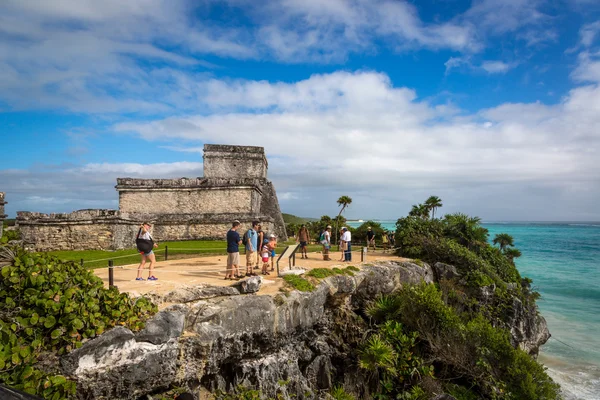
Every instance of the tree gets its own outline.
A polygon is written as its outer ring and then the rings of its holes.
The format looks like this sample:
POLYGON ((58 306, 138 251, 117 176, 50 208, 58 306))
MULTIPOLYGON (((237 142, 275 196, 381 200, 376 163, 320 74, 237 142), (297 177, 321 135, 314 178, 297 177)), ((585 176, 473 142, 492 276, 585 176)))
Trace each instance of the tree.
POLYGON ((409 216, 418 217, 424 219, 428 219, 429 217, 429 209, 426 205, 422 204, 417 204, 419 205, 413 205, 411 211, 409 212, 409 216))
POLYGON ((456 213, 454 214, 446 215, 444 219, 445 227, 445 236, 449 237, 455 240, 460 244, 470 249, 487 243, 488 237, 488 230, 480 225, 481 219, 478 217, 471 217, 462 213, 456 213))
POLYGON ((514 259, 519 257, 522 255, 521 251, 515 248, 507 248, 504 250, 504 254, 509 260, 511 262, 514 264, 514 259))
POLYGON ((435 216, 435 210, 443 206, 442 202, 440 198, 436 196, 431 196, 425 201, 424 205, 430 210, 431 210, 431 218, 433 219, 435 216))
POLYGON ((338 215, 336 218, 336 229, 335 233, 336 243, 337 241, 337 237, 339 230, 339 218, 344 210, 348 206, 352 203, 352 199, 348 196, 344 196, 346 195, 340 197, 337 201, 338 206, 342 206, 338 215))
POLYGON ((514 246, 513 239, 514 238, 510 235, 505 233, 496 234, 493 240, 493 244, 498 245, 499 245, 501 251, 504 251, 507 246, 514 246))

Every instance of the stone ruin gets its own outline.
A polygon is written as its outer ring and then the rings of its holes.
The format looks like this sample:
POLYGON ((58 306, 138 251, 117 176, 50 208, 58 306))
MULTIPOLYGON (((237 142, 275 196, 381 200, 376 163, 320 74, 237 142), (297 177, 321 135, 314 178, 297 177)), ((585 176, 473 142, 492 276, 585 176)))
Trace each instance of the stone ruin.
POLYGON ((0 192, 0 237, 2 237, 3 231, 3 223, 7 216, 4 212, 4 205, 8 203, 5 202, 5 194, 4 192, 0 192))
MULTIPOLYGON (((243 231, 251 226, 252 220, 259 220, 265 232, 274 233, 282 240, 287 240, 285 226, 273 184, 267 178, 268 165, 263 147, 247 146, 215 145, 205 144, 204 149, 204 177, 194 178, 156 179, 118 178, 116 188, 119 194, 119 210, 97 209, 81 210, 70 213, 47 214, 32 212, 17 212, 16 224, 26 247, 37 251, 60 250, 86 250, 91 249, 114 250, 134 247, 134 239, 141 223, 147 220, 153 224, 153 237, 158 241, 193 240, 206 239, 223 240, 233 220, 240 220, 243 231)), ((0 205, 0 219, 3 210, 0 205)))

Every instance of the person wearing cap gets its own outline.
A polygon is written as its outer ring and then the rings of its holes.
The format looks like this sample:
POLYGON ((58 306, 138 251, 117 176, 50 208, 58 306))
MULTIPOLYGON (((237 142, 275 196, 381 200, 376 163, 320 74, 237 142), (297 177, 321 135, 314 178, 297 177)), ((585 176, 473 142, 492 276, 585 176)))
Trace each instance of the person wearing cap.
POLYGON ((149 273, 148 280, 153 281, 159 280, 153 275, 153 269, 155 261, 155 255, 153 252, 152 248, 156 248, 159 246, 154 242, 150 233, 151 225, 149 222, 144 222, 140 227, 135 241, 140 240, 150 242, 152 245, 149 250, 140 251, 141 261, 138 267, 136 281, 144 281, 144 278, 142 276, 142 272, 148 259, 150 261, 149 268, 149 273))
POLYGON ((323 233, 323 239, 321 243, 323 246, 323 260, 327 261, 331 261, 331 259, 329 256, 329 250, 331 246, 331 231, 332 227, 328 225, 323 233))
POLYGON ((375 240, 375 235, 371 227, 368 227, 367 230, 367 248, 371 247, 372 244, 373 250, 374 253, 376 249, 375 240))
POLYGON ((350 262, 352 261, 351 252, 351 234, 349 230, 345 227, 343 227, 342 230, 343 232, 341 240, 345 243, 346 250, 344 252, 344 262, 350 262))

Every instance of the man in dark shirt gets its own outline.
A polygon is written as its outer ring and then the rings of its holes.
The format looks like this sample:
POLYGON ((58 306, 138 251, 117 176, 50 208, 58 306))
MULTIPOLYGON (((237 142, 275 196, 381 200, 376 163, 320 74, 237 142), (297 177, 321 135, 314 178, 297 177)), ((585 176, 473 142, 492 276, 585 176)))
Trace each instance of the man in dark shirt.
POLYGON ((237 220, 232 222, 232 227, 227 233, 227 251, 228 255, 227 262, 227 270, 225 280, 229 279, 234 280, 237 278, 240 279, 239 272, 239 246, 241 243, 240 235, 237 231, 241 223, 237 220))
POLYGON ((368 227, 367 230, 367 248, 373 247, 373 251, 377 250, 376 249, 375 242, 375 235, 371 227, 368 227))

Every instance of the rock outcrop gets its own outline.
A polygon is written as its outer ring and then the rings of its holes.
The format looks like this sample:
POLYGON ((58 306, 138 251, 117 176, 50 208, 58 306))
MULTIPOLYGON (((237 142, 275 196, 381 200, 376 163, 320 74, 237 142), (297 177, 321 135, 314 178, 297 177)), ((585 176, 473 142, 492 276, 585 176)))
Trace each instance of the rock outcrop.
MULTIPOLYGON (((143 395, 159 392, 173 386, 185 387, 197 394, 200 390, 229 391, 240 385, 260 389, 264 395, 271 397, 306 399, 325 398, 323 393, 337 383, 360 399, 370 399, 374 388, 372 376, 356 366, 356 350, 364 335, 366 324, 359 315, 368 301, 383 293, 391 293, 407 283, 434 282, 434 271, 429 265, 390 261, 364 266, 355 276, 337 275, 323 280, 313 292, 306 293, 295 291, 287 295, 239 295, 228 290, 203 288, 194 292, 191 288, 166 295, 170 301, 177 299, 182 303, 167 307, 148 322, 145 329, 136 334, 123 327, 116 328, 89 342, 62 359, 63 372, 78 381, 78 396, 83 399, 105 398, 116 399, 136 399, 143 395)), ((527 346, 539 346, 547 329, 537 315, 515 315, 516 320, 534 317, 537 331, 518 322, 515 328, 518 342, 527 346)))

